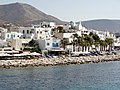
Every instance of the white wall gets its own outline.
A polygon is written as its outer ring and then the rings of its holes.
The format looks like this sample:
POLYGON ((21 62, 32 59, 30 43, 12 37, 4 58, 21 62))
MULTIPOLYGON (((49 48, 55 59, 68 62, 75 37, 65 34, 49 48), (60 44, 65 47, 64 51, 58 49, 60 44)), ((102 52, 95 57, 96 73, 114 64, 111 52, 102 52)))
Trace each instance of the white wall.
POLYGON ((52 35, 51 34, 51 28, 35 28, 35 30, 34 34, 35 34, 34 38, 37 39, 50 39, 52 35))
POLYGON ((53 48, 53 43, 58 43, 59 46, 60 46, 60 40, 58 39, 53 40, 55 39, 46 40, 48 39, 44 40, 40 39, 38 40, 37 41, 41 50, 48 50, 60 48, 61 47, 54 47, 53 48))
POLYGON ((10 39, 19 39, 23 36, 21 35, 23 34, 15 32, 11 32, 9 33, 5 33, 4 38, 5 36, 5 40, 10 39))
POLYGON ((51 36, 52 30, 52 28, 43 28, 36 25, 35 26, 29 27, 21 27, 19 28, 19 32, 23 34, 23 38, 28 39, 33 39, 31 38, 36 39, 47 39, 51 38, 52 34, 51 36), (23 32, 24 30, 24 34, 23 32), (31 32, 32 32, 32 33, 31 34, 31 32))
POLYGON ((39 47, 41 50, 45 50, 45 40, 38 39, 40 40, 37 40, 39 47))
POLYGON ((8 42, 9 44, 13 50, 14 47, 15 50, 19 50, 23 49, 22 44, 22 40, 20 39, 11 39, 7 40, 7 44, 8 42))
POLYGON ((19 32, 23 34, 22 38, 23 37, 25 39, 31 39, 35 36, 33 34, 34 32, 34 28, 32 27, 20 27, 19 30, 19 32), (33 33, 31 33, 32 31, 33 33))

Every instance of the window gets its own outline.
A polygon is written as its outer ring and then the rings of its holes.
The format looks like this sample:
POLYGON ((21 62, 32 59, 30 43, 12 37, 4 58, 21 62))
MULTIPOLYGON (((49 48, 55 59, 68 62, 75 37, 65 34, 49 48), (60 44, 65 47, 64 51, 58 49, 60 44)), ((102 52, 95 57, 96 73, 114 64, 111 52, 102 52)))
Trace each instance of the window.
POLYGON ((42 34, 42 31, 39 32, 42 34))
POLYGON ((9 34, 7 36, 9 39, 9 34))
POLYGON ((12 40, 14 37, 12 34, 11 36, 12 40))
POLYGON ((39 33, 37 30, 37 35, 39 33))
POLYGON ((48 32, 46 29, 45 32, 48 32))
POLYGON ((49 44, 51 43, 47 43, 47 46, 51 45, 49 44))
POLYGON ((23 30, 23 35, 25 32, 25 30, 23 30))
POLYGON ((29 34, 29 30, 27 30, 27 34, 29 34))
POLYGON ((50 27, 49 23, 48 26, 49 27, 50 27))
POLYGON ((57 43, 52 43, 53 47, 59 47, 59 44, 57 43))
POLYGON ((46 27, 47 27, 47 25, 43 25, 46 27))

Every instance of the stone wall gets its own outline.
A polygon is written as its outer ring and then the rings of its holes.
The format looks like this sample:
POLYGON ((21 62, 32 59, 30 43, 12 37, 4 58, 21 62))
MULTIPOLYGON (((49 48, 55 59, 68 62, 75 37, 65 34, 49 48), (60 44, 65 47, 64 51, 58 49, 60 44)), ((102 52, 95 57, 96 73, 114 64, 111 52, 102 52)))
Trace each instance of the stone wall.
POLYGON ((74 57, 68 57, 52 58, 46 58, 32 59, 24 60, 26 59, 20 60, 0 60, 0 67, 4 68, 19 67, 35 66, 47 66, 62 65, 77 64, 93 63, 103 62, 112 61, 119 61, 120 59, 120 55, 107 55, 103 56, 90 56, 74 57))

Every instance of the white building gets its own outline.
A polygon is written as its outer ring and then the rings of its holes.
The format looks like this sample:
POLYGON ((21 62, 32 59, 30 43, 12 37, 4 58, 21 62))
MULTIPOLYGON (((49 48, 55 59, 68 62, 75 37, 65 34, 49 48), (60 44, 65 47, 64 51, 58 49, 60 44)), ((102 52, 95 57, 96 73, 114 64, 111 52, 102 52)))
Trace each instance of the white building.
POLYGON ((0 47, 6 47, 7 46, 7 42, 4 40, 0 40, 0 47))
POLYGON ((52 32, 52 28, 48 27, 49 28, 45 27, 41 27, 38 25, 33 25, 34 31, 33 30, 34 38, 35 39, 50 39, 53 34, 52 32))
POLYGON ((91 29, 92 30, 88 30, 91 32, 98 35, 100 39, 101 40, 105 40, 107 38, 112 38, 114 41, 116 39, 115 35, 109 32, 105 31, 99 31, 91 29))
POLYGON ((105 31, 106 38, 112 38, 114 41, 116 38, 116 36, 114 34, 107 31, 106 33, 105 31))
POLYGON ((3 32, 7 32, 8 30, 4 28, 0 27, 0 33, 3 32))
POLYGON ((46 39, 42 40, 42 39, 37 40, 38 44, 39 44, 39 48, 42 50, 51 50, 60 49, 60 39, 54 39, 50 38, 52 39, 46 39))
POLYGON ((7 41, 13 50, 18 50, 18 51, 23 49, 22 43, 22 39, 9 39, 11 40, 7 40, 7 41))
POLYGON ((55 36, 56 37, 59 39, 67 38, 69 41, 69 43, 72 43, 73 39, 73 34, 76 34, 74 33, 56 33, 55 36))
POLYGON ((76 32, 79 36, 85 35, 89 35, 90 32, 84 27, 82 26, 81 22, 77 22, 75 26, 76 32))
POLYGON ((0 27, 0 39, 4 38, 3 37, 3 34, 4 36, 6 32, 7 34, 7 29, 0 27))
POLYGON ((80 30, 84 29, 83 28, 81 22, 77 22, 75 25, 75 29, 80 30))
POLYGON ((114 42, 115 49, 116 48, 120 48, 120 37, 116 38, 116 40, 114 42))
POLYGON ((17 32, 8 32, 10 33, 6 32, 2 32, 1 35, 1 39, 5 40, 10 39, 20 39, 22 36, 22 34, 17 32))
POLYGON ((23 34, 22 37, 22 38, 27 39, 32 39, 34 36, 33 31, 34 33, 34 28, 32 27, 20 27, 19 30, 19 32, 23 34))
POLYGON ((71 29, 75 29, 75 23, 72 21, 70 21, 69 24, 69 28, 71 29))
POLYGON ((85 35, 89 35, 90 32, 84 27, 82 29, 78 30, 76 30, 76 33, 80 36, 85 35))
POLYGON ((52 30, 53 28, 54 26, 55 28, 54 23, 50 22, 52 23, 46 23, 48 24, 42 23, 39 25, 33 25, 30 27, 21 27, 19 28, 19 32, 23 34, 22 38, 23 37, 25 39, 50 39, 53 34, 52 30), (46 25, 46 26, 45 27, 45 25, 46 25), (49 25, 50 25, 50 26, 49 27, 49 25))
POLYGON ((40 27, 53 28, 55 28, 56 25, 55 22, 50 22, 42 21, 44 22, 40 22, 40 27))

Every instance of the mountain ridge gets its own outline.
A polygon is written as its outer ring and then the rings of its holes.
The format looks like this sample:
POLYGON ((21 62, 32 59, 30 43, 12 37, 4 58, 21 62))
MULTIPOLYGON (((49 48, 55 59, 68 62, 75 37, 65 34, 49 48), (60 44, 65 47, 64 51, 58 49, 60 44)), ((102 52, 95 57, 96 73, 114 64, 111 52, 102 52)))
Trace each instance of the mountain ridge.
POLYGON ((82 25, 88 29, 94 29, 103 31, 107 31, 115 33, 119 33, 120 31, 120 20, 116 20, 106 19, 96 19, 94 20, 82 21, 82 25))
POLYGON ((59 19, 51 15, 49 15, 32 6, 28 4, 24 3, 20 3, 16 2, 18 3, 4 4, 6 5, 0 5, 0 20, 6 22, 21 24, 28 24, 30 23, 38 20, 39 21, 53 21, 59 24, 60 23, 64 23, 64 21, 62 21, 59 19))
MULTIPOLYGON (((31 24, 37 24, 41 21, 49 21, 56 22, 58 24, 64 24, 69 22, 62 21, 59 19, 51 15, 49 15, 30 5, 25 3, 21 3, 17 2, 17 3, 6 4, 4 5, 0 5, 0 24, 8 23, 12 23, 16 25, 23 26, 25 26, 31 24)), ((116 20, 104 19, 98 19, 94 20, 82 21, 82 25, 88 29, 92 29, 104 31, 108 31, 118 33, 120 32, 120 20, 116 20)))

